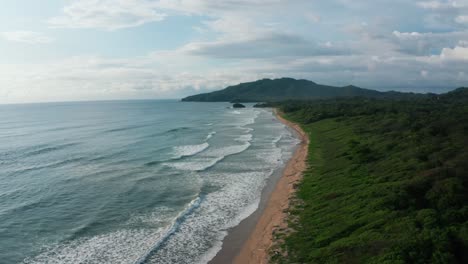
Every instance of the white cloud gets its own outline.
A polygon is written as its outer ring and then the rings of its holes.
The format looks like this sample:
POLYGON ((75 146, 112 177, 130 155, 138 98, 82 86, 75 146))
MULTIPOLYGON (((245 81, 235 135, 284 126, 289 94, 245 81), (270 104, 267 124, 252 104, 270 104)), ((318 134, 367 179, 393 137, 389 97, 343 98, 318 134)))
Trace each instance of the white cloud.
POLYGON ((196 60, 187 60, 187 57, 179 52, 157 52, 145 56, 126 59, 114 59, 92 56, 81 56, 45 63, 37 64, 0 64, 0 103, 47 101, 113 99, 169 98, 179 98, 186 94, 193 94, 200 90, 220 89, 225 86, 235 84, 241 81, 250 81, 261 77, 255 73, 241 72, 234 68, 229 69, 220 67, 204 68, 202 63, 196 60))
POLYGON ((468 48, 468 41, 464 40, 461 40, 458 42, 458 46, 468 48))
POLYGON ((468 48, 464 47, 456 46, 456 47, 452 49, 450 48, 444 48, 441 53, 441 55, 440 55, 442 59, 453 60, 468 60, 468 48))
POLYGON ((306 12, 304 16, 306 20, 313 23, 317 23, 321 22, 322 19, 320 15, 317 15, 310 12, 306 12))
POLYGON ((397 46, 396 48, 401 52, 409 54, 424 55, 431 55, 439 53, 442 48, 449 47, 453 47, 457 45, 461 46, 464 40, 468 39, 468 31, 436 32, 438 33, 428 32, 424 33, 416 32, 404 32, 394 31, 392 40, 397 46))
POLYGON ((179 12, 187 14, 208 15, 212 16, 239 11, 246 13, 250 12, 254 8, 270 9, 271 5, 286 2, 283 0, 232 0, 228 1, 208 0, 161 0, 157 1, 153 0, 75 0, 70 4, 63 8, 63 14, 47 20, 51 27, 62 28, 96 28, 110 30, 140 26, 146 23, 164 20, 167 15, 163 10, 169 12, 179 12))
POLYGON ((405 32, 393 31, 393 34, 398 38, 404 39, 415 38, 422 37, 420 36, 424 35, 418 32, 405 32))
POLYGON ((457 23, 464 24, 468 24, 468 16, 466 15, 462 15, 464 16, 459 16, 455 18, 455 20, 457 23))
POLYGON ((38 32, 28 31, 9 31, 5 32, 0 32, 0 35, 5 39, 9 41, 22 43, 31 44, 45 44, 50 43, 54 41, 54 39, 43 34, 38 32))
POLYGON ((427 9, 439 9, 447 5, 439 1, 424 1, 422 2, 418 2, 417 4, 421 7, 427 9))
POLYGON ((428 9, 435 9, 433 10, 440 9, 454 9, 468 7, 468 1, 466 0, 449 0, 447 1, 425 1, 417 2, 418 5, 423 8, 428 9))
MULTIPOLYGON (((40 64, 0 65, 0 102, 15 101, 32 101, 179 97, 261 78, 291 77, 308 79, 321 83, 333 85, 343 85, 353 84, 367 88, 427 91, 439 91, 466 85, 468 81, 468 63, 467 56, 468 30, 458 17, 466 16, 463 5, 467 1, 428 1, 416 3, 411 0, 386 0, 364 1, 339 0, 321 1, 298 0, 73 0, 64 9, 61 15, 49 20, 49 26, 72 28, 96 28, 110 30, 132 27, 163 19, 167 16, 192 16, 187 20, 176 21, 197 21, 188 26, 196 29, 191 39, 170 50, 135 51, 149 54, 121 59, 106 58, 98 56, 69 58, 40 64), (430 15, 439 23, 444 24, 444 30, 440 30, 426 21, 430 15)), ((168 23, 176 38, 181 25, 168 23)), ((99 54, 100 49, 96 47, 92 54, 99 54)))
POLYGON ((287 5, 299 1, 295 0, 291 1, 292 0, 229 0, 225 1, 215 0, 159 0, 157 5, 161 8, 178 11, 190 14, 215 15, 240 12, 247 13, 270 9, 277 7, 280 5, 287 5))
POLYGON ((417 2, 418 6, 428 11, 429 13, 425 15, 426 26, 431 27, 435 29, 440 29, 446 31, 451 29, 454 27, 462 27, 467 24, 468 24, 468 20, 466 16, 468 13, 468 0, 447 0, 443 1, 437 0, 435 1, 427 1, 417 2))
POLYGON ((49 19, 48 22, 51 27, 64 28, 96 28, 110 30, 139 26, 146 23, 163 20, 167 15, 156 10, 156 6, 154 1, 140 0, 75 0, 69 5, 64 7, 62 15, 49 19))
POLYGON ((184 46, 182 50, 189 54, 209 57, 214 58, 233 58, 237 59, 268 58, 274 58, 281 57, 285 58, 311 56, 335 56, 352 53, 350 49, 346 47, 332 45, 332 42, 319 43, 305 39, 301 36, 297 35, 282 33, 268 33, 249 38, 244 38, 237 40, 229 40, 221 39, 216 41, 206 42, 193 42, 184 46))

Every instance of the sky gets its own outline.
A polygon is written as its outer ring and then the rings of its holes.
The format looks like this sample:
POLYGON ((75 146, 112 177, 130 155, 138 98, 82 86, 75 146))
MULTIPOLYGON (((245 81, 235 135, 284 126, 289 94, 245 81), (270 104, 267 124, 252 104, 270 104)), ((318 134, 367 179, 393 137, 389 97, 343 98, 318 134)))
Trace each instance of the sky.
POLYGON ((468 0, 202 0, 2 0, 0 4, 0 104, 11 103, 62 101, 179 98, 188 95, 220 89, 230 85, 265 78, 291 77, 310 80, 323 84, 340 86, 351 85, 384 91, 389 90, 442 93, 468 84, 468 0))

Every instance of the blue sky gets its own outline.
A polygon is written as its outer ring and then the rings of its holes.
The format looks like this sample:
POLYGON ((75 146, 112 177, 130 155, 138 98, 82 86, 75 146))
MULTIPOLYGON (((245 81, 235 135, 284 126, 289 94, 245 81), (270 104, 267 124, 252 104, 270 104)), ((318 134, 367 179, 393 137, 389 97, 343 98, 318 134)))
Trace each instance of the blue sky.
POLYGON ((468 86, 468 0, 353 0, 225 0, 53 0, 41 1, 19 0, 3 0, 0 9, 0 103, 82 100, 135 99, 148 98, 179 98, 186 95, 223 88, 228 85, 264 78, 292 77, 303 78, 330 85, 345 85, 352 84, 372 89, 426 92, 443 92, 461 86, 468 86))

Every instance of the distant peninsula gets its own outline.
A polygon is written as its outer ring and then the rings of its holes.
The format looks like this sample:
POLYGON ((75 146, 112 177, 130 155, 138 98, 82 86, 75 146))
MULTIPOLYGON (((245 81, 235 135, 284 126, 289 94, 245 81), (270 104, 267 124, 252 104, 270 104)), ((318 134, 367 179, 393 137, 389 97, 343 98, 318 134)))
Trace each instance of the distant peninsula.
POLYGON ((351 85, 342 87, 338 87, 318 84, 308 80, 298 80, 291 78, 282 78, 278 79, 264 79, 252 82, 243 83, 228 87, 222 90, 190 96, 182 99, 182 101, 189 102, 275 102, 289 100, 312 100, 336 98, 349 97, 382 98, 406 98, 410 97, 421 96, 413 93, 405 93, 392 91, 388 92, 382 92, 358 87, 351 85))

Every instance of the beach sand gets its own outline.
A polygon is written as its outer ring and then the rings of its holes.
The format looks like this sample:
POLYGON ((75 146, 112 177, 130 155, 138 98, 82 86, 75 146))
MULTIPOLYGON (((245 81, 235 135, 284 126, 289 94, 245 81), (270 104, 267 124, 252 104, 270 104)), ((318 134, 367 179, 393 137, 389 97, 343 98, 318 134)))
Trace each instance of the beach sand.
POLYGON ((286 220, 290 199, 295 191, 295 187, 301 178, 302 174, 306 167, 306 161, 308 149, 308 135, 296 124, 288 121, 282 118, 275 110, 275 116, 283 123, 295 131, 301 142, 296 148, 292 157, 283 169, 276 172, 271 176, 263 191, 258 209, 251 215, 242 221, 239 225, 228 230, 228 235, 223 241, 222 248, 208 264, 224 264, 231 263, 246 264, 250 263, 253 264, 268 263, 269 250, 273 243, 273 232, 276 230, 282 230, 287 228, 286 220))
POLYGON ((306 162, 309 142, 309 138, 306 133, 302 130, 300 126, 283 118, 275 111, 276 117, 283 123, 294 129, 300 136, 301 142, 299 146, 285 168, 282 176, 278 181, 274 190, 263 212, 250 236, 243 246, 240 252, 234 260, 234 263, 242 264, 253 263, 257 264, 268 263, 268 251, 273 243, 273 230, 280 228, 287 228, 286 220, 287 216, 286 210, 289 206, 289 199, 295 190, 295 185, 301 180, 303 171, 306 169, 306 162))
POLYGON ((295 130, 300 137, 301 141, 293 156, 287 164, 282 174, 268 200, 267 203, 254 228, 240 250, 233 263, 240 264, 259 264, 268 263, 269 253, 268 251, 273 244, 273 234, 274 230, 287 228, 286 217, 287 219, 287 210, 290 204, 290 198, 295 191, 296 184, 301 180, 303 171, 306 169, 306 160, 308 152, 308 148, 309 140, 307 134, 296 124, 284 119, 275 110, 275 114, 280 121, 295 130))

